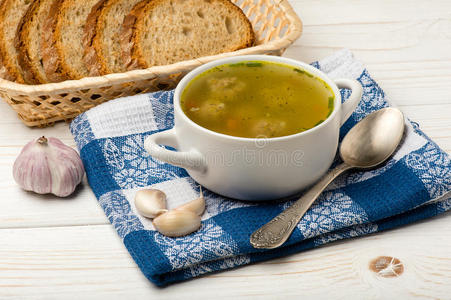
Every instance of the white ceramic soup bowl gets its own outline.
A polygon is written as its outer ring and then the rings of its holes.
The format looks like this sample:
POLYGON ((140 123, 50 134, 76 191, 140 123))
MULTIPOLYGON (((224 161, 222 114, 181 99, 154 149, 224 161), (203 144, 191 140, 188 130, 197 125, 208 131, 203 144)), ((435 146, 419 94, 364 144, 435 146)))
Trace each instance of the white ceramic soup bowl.
POLYGON ((145 149, 155 158, 173 165, 185 168, 193 179, 210 190, 228 197, 244 200, 266 200, 282 198, 299 192, 319 179, 331 165, 337 150, 340 126, 348 119, 362 97, 362 88, 358 81, 347 79, 330 80, 327 75, 308 64, 283 57, 260 55, 248 55, 221 59, 203 65, 189 72, 181 81, 176 88, 174 96, 174 114, 175 124, 172 129, 150 135, 145 141, 145 149), (325 81, 332 89, 335 97, 334 110, 324 122, 306 131, 291 135, 265 139, 236 137, 214 132, 195 123, 186 116, 181 107, 180 101, 182 93, 189 82, 198 75, 216 66, 241 61, 266 61, 280 63, 304 70, 325 81), (352 90, 352 94, 343 105, 339 88, 347 88, 352 90), (165 149, 159 145, 172 146, 176 151, 165 149))

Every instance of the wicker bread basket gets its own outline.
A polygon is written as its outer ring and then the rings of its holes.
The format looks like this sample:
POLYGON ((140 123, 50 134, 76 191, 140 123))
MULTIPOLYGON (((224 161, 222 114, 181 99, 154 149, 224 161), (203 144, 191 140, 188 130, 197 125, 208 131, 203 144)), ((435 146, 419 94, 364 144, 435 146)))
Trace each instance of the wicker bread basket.
POLYGON ((169 65, 152 67, 147 69, 67 81, 56 83, 33 85, 20 84, 0 79, 0 96, 17 112, 20 119, 28 126, 48 126, 58 121, 71 119, 83 112, 101 103, 115 98, 165 89, 172 89, 187 72, 204 63, 220 58, 238 55, 261 54, 281 55, 285 49, 297 39, 302 34, 302 23, 289 4, 287 0, 231 0, 242 9, 252 23, 256 36, 256 46, 232 52, 185 61, 169 65))

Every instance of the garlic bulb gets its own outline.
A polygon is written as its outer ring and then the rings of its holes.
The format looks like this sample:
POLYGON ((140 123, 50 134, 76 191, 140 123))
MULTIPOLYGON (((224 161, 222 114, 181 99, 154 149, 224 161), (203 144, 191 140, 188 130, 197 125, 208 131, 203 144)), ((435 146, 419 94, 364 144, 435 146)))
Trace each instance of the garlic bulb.
POLYGON ((73 193, 76 187, 82 180, 84 173, 84 168, 81 159, 76 151, 56 138, 47 138, 43 136, 26 144, 17 158, 13 166, 13 175, 15 180, 23 189, 41 194, 51 193, 60 197, 65 197, 73 193))
POLYGON ((177 237, 184 236, 198 230, 201 225, 201 219, 198 215, 193 212, 186 210, 172 210, 160 215, 152 221, 156 229, 162 234, 166 236, 173 237, 177 237))
POLYGON ((167 212, 166 205, 166 194, 158 189, 145 189, 138 191, 135 195, 135 204, 136 208, 140 214, 146 217, 150 218, 154 218, 163 213, 167 212))
POLYGON ((205 209, 205 200, 203 196, 202 189, 201 187, 199 197, 176 208, 175 210, 186 210, 191 211, 200 216, 204 213, 205 209))

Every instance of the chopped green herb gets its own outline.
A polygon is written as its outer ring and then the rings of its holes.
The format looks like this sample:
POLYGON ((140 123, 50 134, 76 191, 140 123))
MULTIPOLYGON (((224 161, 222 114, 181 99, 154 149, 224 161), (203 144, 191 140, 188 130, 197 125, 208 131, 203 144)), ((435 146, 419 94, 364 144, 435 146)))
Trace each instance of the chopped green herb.
POLYGON ((332 110, 333 108, 334 100, 334 96, 333 98, 332 96, 328 98, 328 106, 329 110, 332 110))
POLYGON ((333 111, 333 109, 330 109, 326 117, 327 118, 330 116, 333 111))
POLYGON ((259 67, 263 66, 263 64, 259 62, 247 62, 246 65, 248 67, 259 67))
POLYGON ((311 74, 303 70, 296 68, 293 69, 293 70, 298 73, 303 74, 311 78, 315 77, 311 74))
POLYGON ((317 126, 323 122, 324 122, 324 120, 320 120, 320 121, 316 123, 313 127, 317 126))
POLYGON ((306 73, 305 71, 297 68, 292 69, 296 72, 303 74, 306 73))
POLYGON ((260 62, 238 62, 240 63, 229 64, 230 67, 238 67, 242 66, 253 67, 260 67, 264 65, 260 62))

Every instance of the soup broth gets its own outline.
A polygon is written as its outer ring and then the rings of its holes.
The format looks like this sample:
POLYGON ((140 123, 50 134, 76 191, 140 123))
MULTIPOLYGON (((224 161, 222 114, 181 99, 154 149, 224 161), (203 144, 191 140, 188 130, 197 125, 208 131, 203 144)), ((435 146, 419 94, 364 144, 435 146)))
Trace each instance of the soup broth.
POLYGON ((248 61, 218 66, 203 73, 191 80, 184 90, 181 97, 181 107, 185 114, 193 121, 199 125, 216 132, 239 137, 256 138, 285 136, 305 131, 323 122, 332 113, 334 106, 334 95, 332 89, 322 80, 303 70, 282 64, 262 61, 248 61))

